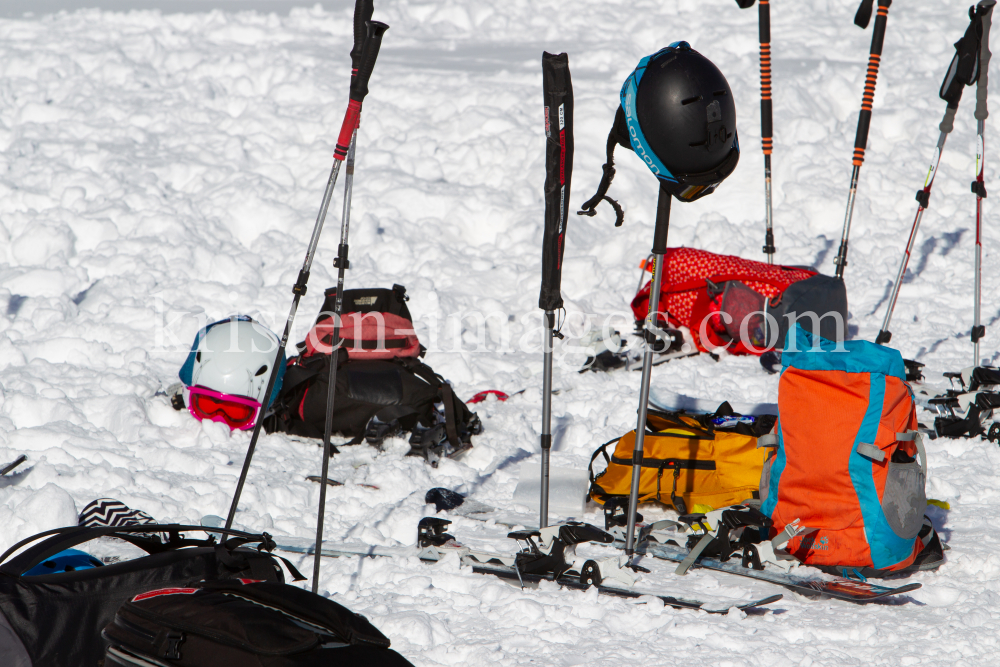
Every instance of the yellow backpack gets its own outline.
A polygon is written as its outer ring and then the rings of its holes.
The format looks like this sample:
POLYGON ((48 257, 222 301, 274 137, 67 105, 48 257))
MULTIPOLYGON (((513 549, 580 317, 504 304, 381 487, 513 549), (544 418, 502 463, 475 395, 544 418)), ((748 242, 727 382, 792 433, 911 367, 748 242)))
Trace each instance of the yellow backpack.
MULTIPOLYGON (((714 428, 709 418, 700 420, 690 415, 649 410, 639 486, 639 501, 657 500, 674 508, 681 514, 686 514, 697 505, 707 505, 714 509, 759 497, 759 486, 766 449, 758 449, 756 434, 769 432, 774 418, 758 417, 754 425, 741 424, 733 429, 714 428)), ((591 498, 601 504, 614 497, 627 497, 630 493, 635 430, 605 444, 595 451, 590 461, 591 498), (607 460, 607 469, 594 476, 593 463, 600 454, 607 460), (610 458, 607 452, 609 446, 617 442, 610 458)))

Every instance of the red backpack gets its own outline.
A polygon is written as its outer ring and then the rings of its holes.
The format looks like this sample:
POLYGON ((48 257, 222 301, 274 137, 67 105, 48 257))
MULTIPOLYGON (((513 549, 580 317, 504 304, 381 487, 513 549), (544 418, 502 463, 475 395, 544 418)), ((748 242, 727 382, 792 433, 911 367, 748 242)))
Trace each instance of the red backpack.
MULTIPOLYGON (((763 314, 751 316, 747 323, 747 332, 751 346, 743 345, 741 328, 745 315, 764 310, 767 299, 774 301, 792 284, 818 274, 807 268, 776 265, 690 248, 667 248, 665 256, 659 309, 667 314, 669 326, 688 328, 699 351, 711 352, 728 344, 727 353, 760 355, 767 349, 763 314)), ((647 315, 651 286, 651 280, 641 288, 632 301, 631 306, 637 322, 642 322, 647 315)), ((643 268, 652 272, 653 266, 647 262, 643 268)))

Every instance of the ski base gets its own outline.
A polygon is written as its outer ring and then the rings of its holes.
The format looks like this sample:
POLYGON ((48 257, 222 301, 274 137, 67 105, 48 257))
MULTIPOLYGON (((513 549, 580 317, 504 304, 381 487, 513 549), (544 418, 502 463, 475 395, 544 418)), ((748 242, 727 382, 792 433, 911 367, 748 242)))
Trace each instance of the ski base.
MULTIPOLYGON (((897 587, 890 587, 863 581, 841 578, 830 580, 808 578, 771 570, 756 570, 744 567, 736 562, 722 562, 714 558, 704 557, 695 562, 695 566, 751 578, 781 586, 800 594, 815 597, 825 597, 857 603, 865 603, 891 596, 909 592, 921 588, 922 584, 912 583, 897 587)), ((689 551, 677 546, 648 542, 637 551, 646 555, 661 559, 681 563, 687 556, 689 551)), ((614 546, 624 546, 623 542, 616 542, 614 546)))

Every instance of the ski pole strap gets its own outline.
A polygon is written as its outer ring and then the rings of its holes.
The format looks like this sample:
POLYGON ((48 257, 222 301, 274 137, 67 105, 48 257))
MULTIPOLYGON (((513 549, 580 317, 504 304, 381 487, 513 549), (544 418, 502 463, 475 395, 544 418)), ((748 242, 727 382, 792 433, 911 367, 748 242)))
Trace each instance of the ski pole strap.
POLYGON ((764 155, 771 155, 773 146, 772 82, 771 77, 770 22, 769 0, 760 0, 758 9, 759 13, 760 66, 761 82, 761 115, 762 147, 764 155))
POLYGON ((991 27, 993 8, 996 0, 981 0, 976 9, 976 15, 981 16, 982 32, 979 62, 977 92, 977 103, 974 117, 979 121, 985 120, 989 115, 987 105, 988 71, 991 54, 989 47, 989 35, 991 27))
POLYGON ((623 140, 627 142, 627 125, 623 108, 619 106, 613 126, 607 138, 606 153, 606 163, 602 166, 603 174, 596 193, 593 197, 583 204, 577 214, 592 217, 596 215, 596 207, 602 201, 607 201, 614 209, 616 216, 615 227, 623 225, 624 216, 622 208, 617 201, 606 195, 615 175, 614 162, 615 145, 620 144, 630 148, 629 143, 622 143, 623 140))
POLYGON ((870 20, 873 8, 873 0, 862 0, 854 19, 854 24, 863 29, 866 29, 870 20))

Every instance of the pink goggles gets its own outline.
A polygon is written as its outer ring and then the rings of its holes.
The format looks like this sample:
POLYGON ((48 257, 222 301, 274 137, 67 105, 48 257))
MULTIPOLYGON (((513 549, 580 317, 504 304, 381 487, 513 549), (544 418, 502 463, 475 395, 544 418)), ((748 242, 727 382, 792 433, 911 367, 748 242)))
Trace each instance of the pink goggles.
POLYGON ((208 420, 226 423, 232 430, 247 430, 253 428, 261 407, 260 403, 250 398, 221 393, 198 385, 188 388, 189 395, 188 406, 190 413, 198 420, 208 420))

